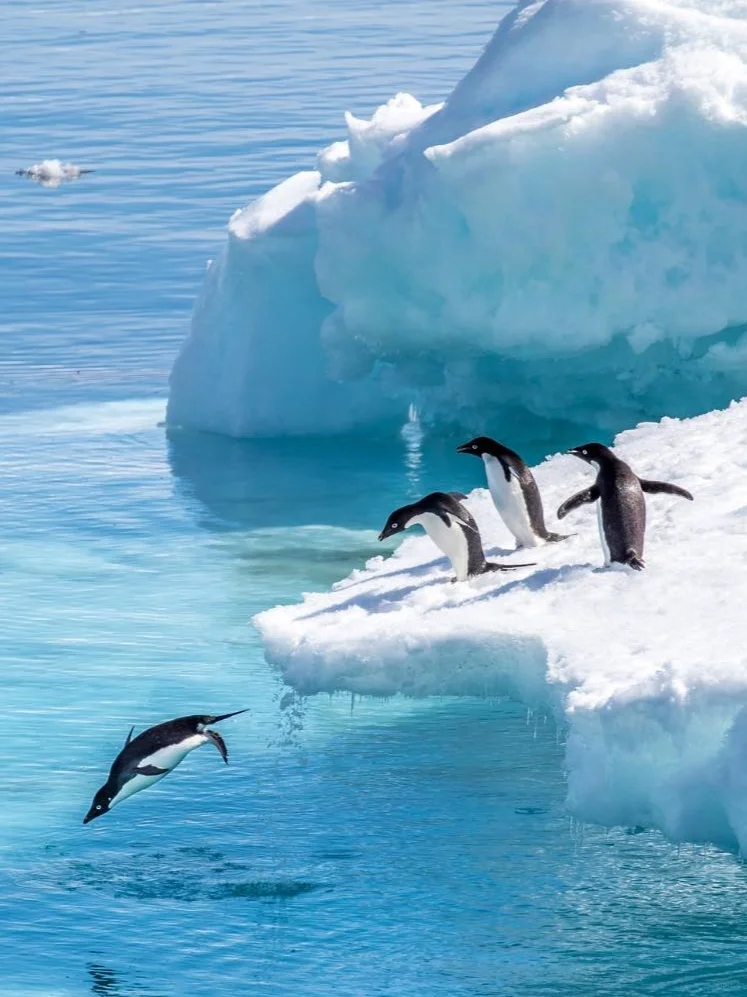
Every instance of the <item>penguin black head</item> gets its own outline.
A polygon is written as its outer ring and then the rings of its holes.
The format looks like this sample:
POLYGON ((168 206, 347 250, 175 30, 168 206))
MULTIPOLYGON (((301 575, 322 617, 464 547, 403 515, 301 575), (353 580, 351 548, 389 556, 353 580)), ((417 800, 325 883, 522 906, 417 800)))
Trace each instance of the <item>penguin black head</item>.
POLYGON ((516 456, 514 452, 495 440, 485 436, 481 436, 475 438, 468 442, 457 447, 457 452, 463 454, 471 454, 481 458, 486 454, 495 458, 516 456))
POLYGON ((594 464, 601 465, 602 463, 614 458, 614 455, 610 449, 604 445, 592 442, 570 449, 567 453, 576 457, 590 464, 594 464))
POLYGON ((86 824, 108 812, 113 795, 109 790, 108 784, 104 784, 96 793, 90 808, 82 822, 86 824))
POLYGON ((381 541, 402 532, 406 529, 413 514, 414 510, 412 505, 408 505, 400 508, 391 513, 387 520, 384 528, 377 539, 381 541))

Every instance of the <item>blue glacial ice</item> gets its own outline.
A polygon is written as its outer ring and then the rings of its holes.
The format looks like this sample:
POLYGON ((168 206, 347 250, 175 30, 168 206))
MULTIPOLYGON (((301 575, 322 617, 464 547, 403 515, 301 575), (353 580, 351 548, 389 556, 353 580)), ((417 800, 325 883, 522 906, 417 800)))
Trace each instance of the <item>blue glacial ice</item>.
MULTIPOLYGON (((646 570, 638 575, 625 568, 603 569, 594 506, 584 506, 561 524, 577 533, 569 540, 530 551, 538 566, 452 585, 450 567, 427 536, 409 536, 389 558, 377 557, 327 592, 308 594, 300 604, 276 607, 255 617, 270 661, 290 685, 303 694, 342 690, 375 696, 508 695, 534 708, 551 709, 565 732, 569 808, 580 818, 600 823, 654 826, 676 840, 708 840, 747 852, 747 618, 742 605, 747 579, 747 401, 688 420, 644 424, 617 437, 617 451, 643 476, 673 481, 693 491, 694 503, 664 495, 647 497, 646 570)), ((571 456, 554 456, 535 470, 552 530, 558 528, 552 511, 571 494, 590 483, 593 471, 571 456)), ((513 555, 514 540, 498 517, 485 488, 475 489, 467 503, 479 523, 488 556, 526 562, 526 550, 513 555)))
POLYGON ((190 331, 172 370, 168 421, 240 437, 346 431, 401 419, 409 403, 415 403, 426 419, 478 429, 523 415, 565 419, 615 432, 644 418, 693 415, 722 405, 743 392, 747 362, 747 25, 742 0, 539 0, 522 3, 502 21, 481 58, 442 104, 423 108, 414 97, 399 93, 366 121, 346 114, 347 138, 319 152, 316 169, 295 175, 232 216, 224 253, 209 269, 190 331))

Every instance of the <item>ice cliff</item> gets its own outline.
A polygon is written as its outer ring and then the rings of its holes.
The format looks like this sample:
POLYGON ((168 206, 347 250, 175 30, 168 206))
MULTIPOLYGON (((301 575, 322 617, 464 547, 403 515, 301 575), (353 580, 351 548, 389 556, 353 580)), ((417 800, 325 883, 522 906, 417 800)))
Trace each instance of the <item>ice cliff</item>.
MULTIPOLYGON (((618 437, 616 450, 640 475, 678 482, 694 492, 693 504, 667 496, 648 496, 647 569, 638 575, 625 568, 603 569, 594 506, 585 506, 563 521, 563 528, 578 531, 570 540, 531 551, 534 568, 451 585, 448 565, 426 535, 408 537, 390 558, 377 558, 326 593, 307 595, 301 604, 270 609, 256 618, 269 658, 290 685, 302 693, 341 690, 374 695, 509 695, 533 707, 551 708, 567 733, 568 806, 581 818, 599 823, 656 826, 676 840, 708 840, 747 851, 747 617, 742 604, 747 584, 747 401, 691 420, 645 424, 618 437)), ((555 456, 535 470, 552 530, 558 503, 593 479, 593 472, 571 456, 555 456)), ((491 556, 507 554, 514 545, 484 489, 476 489, 467 500, 491 556)), ((506 560, 527 561, 526 550, 506 560)), ((483 472, 475 461, 476 480, 483 472)))
POLYGON ((479 429, 528 413, 618 430, 645 418, 700 413, 744 394, 747 351, 747 6, 743 0, 540 0, 522 3, 503 20, 481 58, 441 106, 427 107, 401 93, 365 121, 346 114, 347 138, 320 152, 316 169, 293 176, 232 217, 223 256, 211 266, 186 340, 172 371, 169 422, 239 436, 345 431, 401 418, 410 401, 427 417, 479 429))

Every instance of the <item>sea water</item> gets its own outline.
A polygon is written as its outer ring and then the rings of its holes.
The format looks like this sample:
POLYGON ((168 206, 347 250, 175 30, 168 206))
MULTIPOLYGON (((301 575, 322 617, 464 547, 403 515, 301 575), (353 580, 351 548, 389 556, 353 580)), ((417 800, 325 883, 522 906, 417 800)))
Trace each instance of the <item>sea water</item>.
MULTIPOLYGON (((544 715, 498 700, 300 700, 270 671, 248 620, 260 610, 330 584, 382 550, 375 538, 390 510, 430 489, 479 484, 479 465, 453 453, 457 440, 422 439, 416 412, 403 413, 403 434, 383 438, 238 441, 163 430, 166 378, 208 259, 221 249, 224 222, 235 208, 311 159, 314 150, 340 134, 343 108, 364 114, 399 88, 438 101, 473 61, 504 8, 482 0, 458 5, 411 0, 249 3, 152 1, 138 6, 63 0, 48 5, 4 0, 0 100, 4 137, 0 183, 0 474, 0 594, 3 694, 0 700, 0 995, 296 995, 741 994, 747 989, 745 872, 735 857, 711 848, 677 847, 640 828, 605 829, 575 824, 564 811, 563 733, 544 715), (231 764, 206 747, 162 783, 85 828, 81 820, 129 729, 187 713, 243 709, 251 713, 222 724, 231 764), (57 190, 44 190, 12 171, 57 155, 98 172, 57 190)), ((531 459, 565 444, 562 428, 511 428, 531 459)))

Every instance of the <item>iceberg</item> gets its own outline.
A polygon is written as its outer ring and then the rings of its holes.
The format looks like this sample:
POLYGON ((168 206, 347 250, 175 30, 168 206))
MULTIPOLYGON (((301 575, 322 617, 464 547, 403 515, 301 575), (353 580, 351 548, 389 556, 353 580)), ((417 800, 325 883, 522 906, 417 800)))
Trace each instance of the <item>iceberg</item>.
POLYGON ((365 120, 346 114, 347 137, 320 152, 315 168, 289 178, 232 217, 222 257, 210 265, 188 336, 171 371, 168 423, 237 436, 348 432, 401 421, 411 403, 427 421, 479 430, 528 416, 596 426, 607 435, 645 419, 691 416, 726 404, 744 393, 747 358, 747 8, 743 0, 527 0, 506 15, 480 59, 441 105, 423 107, 414 97, 400 93, 365 120))
MULTIPOLYGON (((374 696, 510 696, 532 708, 552 711, 565 735, 569 809, 581 820, 659 828, 674 840, 709 841, 747 852, 747 616, 741 604, 747 585, 747 402, 694 418, 643 424, 618 436, 615 449, 642 476, 669 480, 693 491, 694 503, 669 496, 647 496, 646 570, 638 574, 624 567, 603 568, 594 506, 583 506, 562 523, 577 532, 568 540, 531 551, 537 566, 452 585, 450 567, 426 535, 408 537, 391 556, 375 558, 327 592, 306 595, 300 604, 272 608, 255 617, 269 660, 298 694, 341 691, 374 696)), ((535 469, 551 528, 558 503, 591 481, 593 472, 571 456, 554 456, 535 469)), ((513 540, 497 514, 485 489, 477 488, 466 501, 480 528, 488 556, 526 561, 526 550, 511 557, 513 540)))

